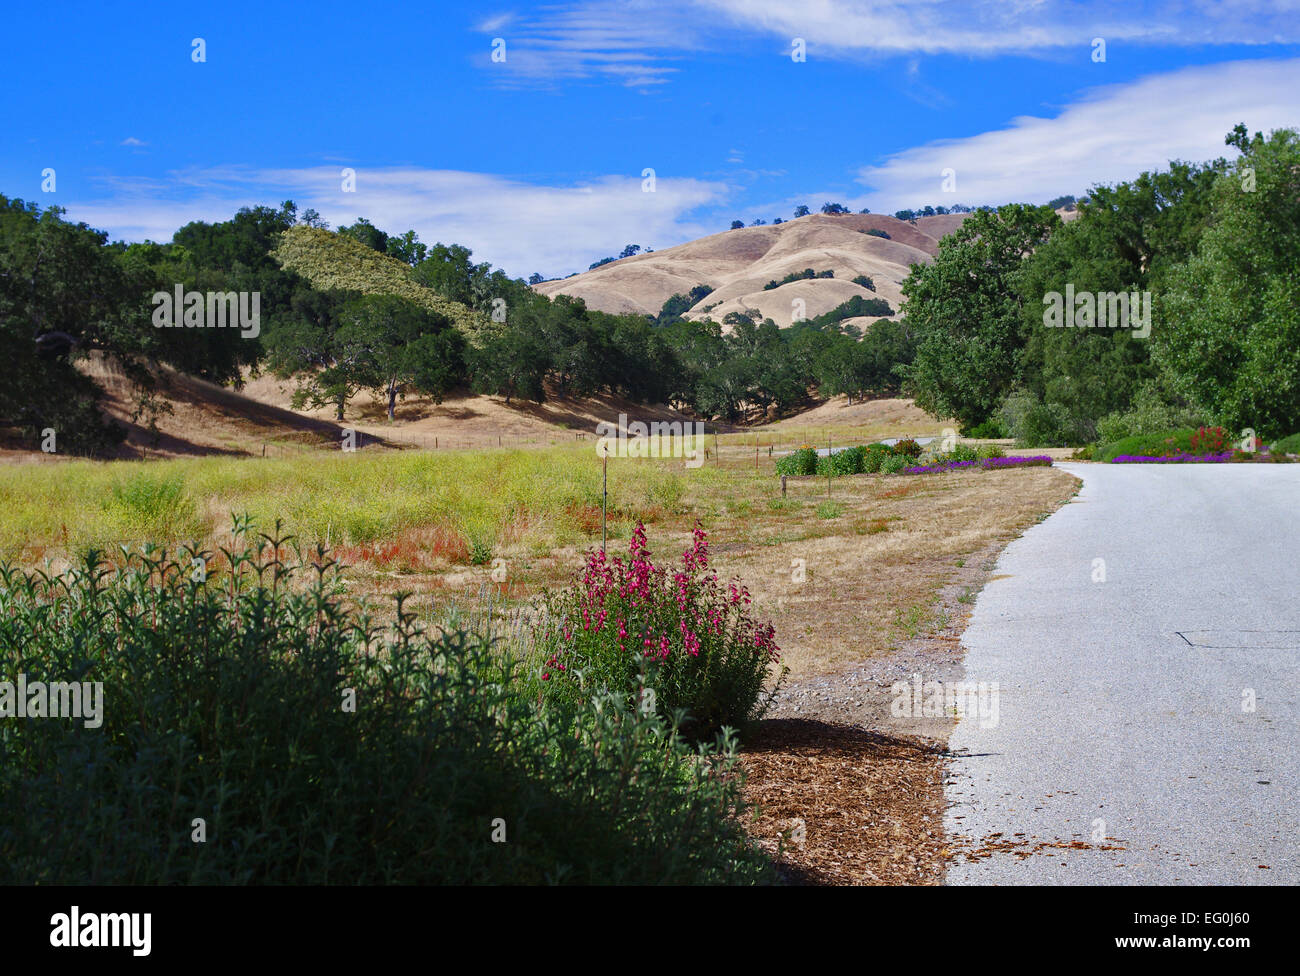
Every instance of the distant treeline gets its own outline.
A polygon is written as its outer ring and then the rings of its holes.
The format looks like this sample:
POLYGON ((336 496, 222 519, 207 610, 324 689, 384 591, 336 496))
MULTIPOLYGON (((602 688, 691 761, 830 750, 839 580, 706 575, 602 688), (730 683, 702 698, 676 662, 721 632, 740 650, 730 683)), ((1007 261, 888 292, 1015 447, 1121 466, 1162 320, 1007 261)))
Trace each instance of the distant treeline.
POLYGON ((807 397, 810 386, 853 395, 898 391, 894 365, 906 361, 908 344, 893 323, 883 323, 862 342, 836 326, 844 316, 874 313, 856 305, 786 330, 733 312, 728 336, 718 322, 688 322, 680 316, 708 293, 707 284, 668 300, 658 316, 613 315, 589 309, 578 298, 540 296, 528 283, 475 261, 462 245, 424 244, 413 231, 393 235, 362 219, 331 232, 313 210, 300 213, 293 203, 242 209, 226 222, 190 222, 166 244, 109 242, 105 233, 65 220, 61 210, 0 196, 0 349, 6 382, 0 385, 0 427, 17 428, 32 447, 53 429, 59 452, 96 455, 122 440, 126 432, 99 413, 104 391, 73 364, 95 350, 119 361, 138 392, 137 419, 147 422, 163 406, 153 378, 157 363, 218 383, 240 385, 247 370, 263 370, 295 382, 297 406, 331 407, 340 418, 353 396, 366 389, 386 399, 391 412, 412 393, 439 398, 456 389, 541 401, 550 389, 579 396, 609 391, 639 402, 669 402, 702 416, 737 420, 748 412, 788 411, 807 397), (256 331, 203 326, 212 296, 258 293, 261 323, 256 331), (179 287, 198 301, 190 327, 156 328, 152 295, 179 287))

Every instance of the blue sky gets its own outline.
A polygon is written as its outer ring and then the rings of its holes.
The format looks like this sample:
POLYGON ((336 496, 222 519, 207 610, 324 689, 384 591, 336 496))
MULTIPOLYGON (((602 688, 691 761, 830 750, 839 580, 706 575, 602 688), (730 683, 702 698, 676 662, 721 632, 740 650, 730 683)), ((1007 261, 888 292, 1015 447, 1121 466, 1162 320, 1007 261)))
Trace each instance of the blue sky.
POLYGON ((293 199, 336 225, 364 216, 391 232, 414 227, 425 241, 460 242, 513 275, 564 275, 632 243, 660 249, 755 218, 789 217, 795 204, 834 201, 883 213, 924 204, 1035 202, 1133 176, 1175 158, 1199 160, 1227 154, 1222 135, 1238 120, 1256 130, 1300 123, 1300 0, 1155 2, 744 0, 498 4, 372 3, 68 4, 57 11, 26 4, 7 11, 6 88, 0 101, 0 192, 66 210, 116 238, 164 240, 190 219, 227 219, 239 206, 293 199), (342 168, 356 171, 356 193, 342 192, 342 168), (42 170, 55 169, 55 192, 42 192, 42 170), (193 38, 206 43, 206 62, 192 61, 193 38), (944 169, 955 171, 956 192, 942 191, 944 169), (807 60, 793 60, 794 38, 803 38, 807 60), (642 192, 646 168, 655 170, 654 192, 642 192), (1105 61, 1093 60, 1097 37, 1105 41, 1105 61), (504 61, 491 59, 496 38, 504 42, 504 61))

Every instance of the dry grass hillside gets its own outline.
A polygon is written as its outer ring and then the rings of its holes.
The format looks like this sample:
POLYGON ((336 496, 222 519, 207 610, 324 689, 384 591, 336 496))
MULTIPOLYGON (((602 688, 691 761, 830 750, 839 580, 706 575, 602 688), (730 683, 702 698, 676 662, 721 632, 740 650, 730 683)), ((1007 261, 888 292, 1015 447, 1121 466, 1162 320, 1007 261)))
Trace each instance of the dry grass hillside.
MULTIPOLYGON (((452 395, 439 404, 420 396, 398 402, 395 424, 387 421, 384 401, 363 392, 350 402, 343 423, 335 421, 333 409, 293 409, 292 384, 267 375, 249 377, 241 390, 222 387, 163 367, 157 371, 159 413, 134 417, 139 394, 118 365, 95 354, 80 365, 106 391, 101 410, 128 429, 127 440, 111 456, 116 459, 159 459, 217 455, 274 458, 339 448, 346 428, 361 435, 360 447, 466 449, 545 446, 585 439, 594 443, 598 423, 673 421, 688 422, 692 419, 667 406, 636 404, 608 394, 584 399, 553 396, 543 403, 475 395, 452 395)), ((908 399, 889 398, 848 404, 843 396, 813 405, 798 414, 762 428, 761 443, 785 449, 832 429, 841 438, 872 440, 885 436, 932 435, 955 423, 929 417, 908 399)), ((69 460, 65 453, 46 454, 10 439, 0 438, 0 463, 42 463, 69 460)), ((709 422, 709 429, 722 434, 724 456, 750 456, 747 428, 709 422)))
POLYGON ((914 225, 886 215, 858 214, 835 216, 816 214, 783 223, 731 230, 666 249, 621 260, 572 277, 538 284, 537 290, 548 295, 565 294, 582 298, 589 307, 613 313, 657 314, 667 299, 703 283, 715 289, 687 313, 688 318, 722 320, 730 311, 755 311, 784 327, 792 323, 796 299, 803 299, 805 317, 821 315, 856 296, 885 298, 896 311, 901 301, 901 286, 912 264, 929 262, 937 251, 939 240, 959 227, 966 215, 957 214, 918 218, 914 225), (806 269, 834 271, 834 278, 797 281, 766 291, 763 285, 806 269), (874 292, 852 282, 860 274, 873 279, 874 292), (884 231, 889 239, 869 234, 869 230, 884 231))
MULTIPOLYGON (((386 420, 386 401, 363 392, 350 401, 343 422, 335 421, 334 409, 295 409, 292 404, 293 384, 268 375, 250 377, 239 391, 189 376, 164 366, 156 370, 159 411, 137 416, 139 393, 118 364, 95 353, 78 365, 104 389, 101 412, 126 427, 127 439, 111 456, 116 459, 158 459, 213 455, 282 457, 313 450, 339 449, 346 428, 359 433, 362 447, 448 449, 542 446, 585 438, 594 442, 597 425, 603 421, 619 425, 622 414, 630 421, 688 421, 684 415, 666 406, 636 404, 611 395, 582 398, 552 396, 544 403, 469 394, 450 395, 439 404, 421 396, 399 401, 394 424, 386 420)), ((0 437, 0 463, 53 462, 69 459, 62 453, 47 454, 20 444, 15 438, 0 437)))

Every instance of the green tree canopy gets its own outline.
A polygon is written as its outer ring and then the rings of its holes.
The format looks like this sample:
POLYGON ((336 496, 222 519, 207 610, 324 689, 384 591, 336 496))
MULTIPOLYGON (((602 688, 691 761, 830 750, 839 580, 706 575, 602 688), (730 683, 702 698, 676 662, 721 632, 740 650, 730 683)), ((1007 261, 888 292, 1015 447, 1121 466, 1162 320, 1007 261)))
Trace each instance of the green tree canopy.
POLYGON ((1061 221, 1050 208, 1011 204, 997 211, 977 212, 944 241, 932 265, 915 265, 903 286, 903 311, 917 343, 915 358, 905 373, 918 405, 936 416, 953 417, 970 426, 985 420, 1009 391, 1019 374, 1019 353, 1024 344, 1023 300, 1017 288, 1017 277, 1026 259, 1061 221))
POLYGON ((1244 151, 1233 167, 1217 179, 1210 195, 1210 222, 1194 254, 1168 275, 1168 288, 1158 306, 1155 340, 1156 357, 1168 385, 1194 402, 1204 404, 1224 424, 1236 430, 1249 427, 1266 436, 1288 435, 1300 427, 1300 246, 1300 134, 1287 128, 1247 140, 1242 125, 1228 139, 1244 151))

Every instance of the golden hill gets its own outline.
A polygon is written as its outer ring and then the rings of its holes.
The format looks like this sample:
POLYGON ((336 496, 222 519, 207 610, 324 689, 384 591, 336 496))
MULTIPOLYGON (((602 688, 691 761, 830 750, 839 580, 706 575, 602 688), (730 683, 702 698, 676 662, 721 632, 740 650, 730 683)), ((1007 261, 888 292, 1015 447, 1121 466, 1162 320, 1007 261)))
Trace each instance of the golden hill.
POLYGON ((687 313, 687 318, 721 320, 731 311, 754 311, 784 327, 792 324, 797 299, 803 299, 805 318, 823 314, 855 296, 884 298, 896 312, 902 299, 900 287, 912 264, 929 262, 937 251, 939 240, 959 227, 966 215, 956 214, 917 218, 915 224, 878 214, 825 215, 815 214, 776 225, 767 225, 726 231, 670 248, 617 261, 565 279, 541 283, 535 288, 545 295, 567 294, 583 299, 589 307, 613 313, 658 314, 667 299, 704 283, 715 289, 687 313), (809 268, 817 272, 833 270, 834 278, 800 280, 766 291, 763 285, 809 268), (873 280, 874 292, 851 281, 862 274, 873 280), (886 232, 888 239, 866 233, 870 229, 886 232))

